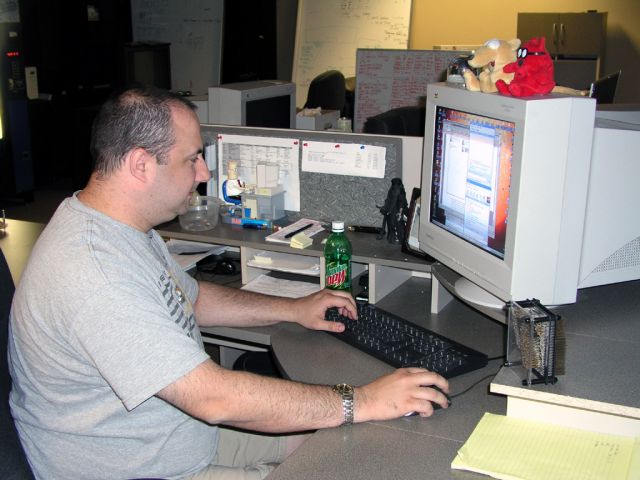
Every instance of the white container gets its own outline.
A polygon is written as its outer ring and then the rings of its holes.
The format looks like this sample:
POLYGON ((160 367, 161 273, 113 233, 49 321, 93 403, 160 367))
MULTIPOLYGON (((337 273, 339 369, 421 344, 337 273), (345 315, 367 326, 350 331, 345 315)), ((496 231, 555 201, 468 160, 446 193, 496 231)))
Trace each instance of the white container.
POLYGON ((320 115, 310 116, 306 116, 299 112, 296 116, 296 129, 311 130, 326 130, 335 127, 340 115, 340 110, 323 110, 320 115))

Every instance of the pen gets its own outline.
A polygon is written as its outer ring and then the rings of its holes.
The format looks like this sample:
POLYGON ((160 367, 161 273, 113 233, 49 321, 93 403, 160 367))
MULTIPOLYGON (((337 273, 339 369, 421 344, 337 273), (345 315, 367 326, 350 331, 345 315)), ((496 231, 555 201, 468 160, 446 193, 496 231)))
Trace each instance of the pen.
POLYGON ((270 228, 265 224, 249 223, 246 223, 242 224, 243 229, 244 228, 251 229, 255 229, 260 230, 270 228))
POLYGON ((380 228, 378 227, 366 226, 348 226, 347 229, 353 232, 370 233, 380 234, 380 228))
POLYGON ((313 226, 313 223, 310 223, 296 230, 285 235, 284 238, 286 239, 290 238, 299 233, 313 226))

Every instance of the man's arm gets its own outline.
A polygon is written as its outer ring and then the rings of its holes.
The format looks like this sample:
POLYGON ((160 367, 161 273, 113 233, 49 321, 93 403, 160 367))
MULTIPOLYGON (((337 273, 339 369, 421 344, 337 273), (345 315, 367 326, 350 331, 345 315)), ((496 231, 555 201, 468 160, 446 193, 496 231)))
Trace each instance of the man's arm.
POLYGON ((325 309, 332 307, 338 307, 343 315, 355 318, 357 314, 354 300, 348 293, 332 291, 326 289, 305 297, 296 299, 265 295, 253 292, 223 286, 208 282, 199 282, 199 293, 194 308, 197 321, 199 326, 260 326, 272 325, 281 321, 299 323, 307 328, 319 330, 342 331, 345 327, 340 323, 324 321, 325 309))
MULTIPOLYGON (((226 370, 208 359, 189 373, 159 392, 158 396, 191 415, 212 424, 223 424, 258 431, 273 433, 300 431, 337 426, 343 422, 342 399, 327 386, 305 384, 248 373, 226 370)), ((448 382, 437 374, 420 369, 400 369, 369 384, 355 389, 354 400, 354 421, 359 422, 397 418, 414 411, 428 417, 433 413, 432 400, 446 408, 447 400, 443 394, 425 385, 436 385, 448 393, 448 382)))

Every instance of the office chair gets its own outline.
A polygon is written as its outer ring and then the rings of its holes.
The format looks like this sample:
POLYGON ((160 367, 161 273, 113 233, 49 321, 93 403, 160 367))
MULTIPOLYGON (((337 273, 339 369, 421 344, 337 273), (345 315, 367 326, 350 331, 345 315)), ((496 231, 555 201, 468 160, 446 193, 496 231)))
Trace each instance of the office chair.
POLYGON ((589 96, 596 99, 597 104, 607 104, 614 103, 614 100, 618 82, 622 72, 620 69, 619 71, 612 73, 600 78, 591 84, 589 91, 589 96))
POLYGON ((363 126, 363 133, 390 135, 415 136, 424 136, 426 110, 424 106, 407 106, 396 108, 370 117, 366 120, 363 126))
POLYGON ((324 110, 339 110, 342 116, 346 100, 346 94, 345 77, 341 72, 334 70, 329 70, 315 77, 311 82, 309 86, 307 98, 304 108, 316 108, 320 107, 324 110))
POLYGON ((34 479, 18 436, 9 406, 9 395, 11 388, 11 378, 9 372, 7 355, 8 345, 8 336, 9 314, 12 300, 15 289, 12 277, 4 255, 0 248, 0 478, 7 480, 34 479))

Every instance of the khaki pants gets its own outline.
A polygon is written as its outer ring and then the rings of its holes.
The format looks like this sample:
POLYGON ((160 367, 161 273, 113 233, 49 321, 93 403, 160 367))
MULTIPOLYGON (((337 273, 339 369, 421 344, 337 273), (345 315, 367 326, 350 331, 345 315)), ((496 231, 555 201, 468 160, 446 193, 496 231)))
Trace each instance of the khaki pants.
POLYGON ((265 478, 276 466, 284 460, 287 447, 287 436, 277 436, 259 435, 236 431, 225 428, 219 428, 219 434, 218 451, 211 465, 193 475, 187 477, 183 480, 256 480, 265 478))

